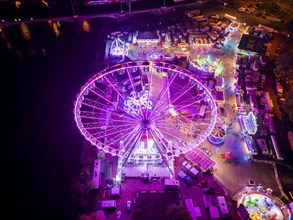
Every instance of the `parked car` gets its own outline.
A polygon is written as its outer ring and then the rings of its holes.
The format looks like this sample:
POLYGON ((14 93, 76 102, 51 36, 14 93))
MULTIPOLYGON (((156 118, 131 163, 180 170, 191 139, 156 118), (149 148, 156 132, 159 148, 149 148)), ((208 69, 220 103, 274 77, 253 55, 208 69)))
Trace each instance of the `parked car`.
POLYGON ((199 183, 198 185, 201 189, 203 187, 207 184, 207 180, 206 179, 202 179, 199 183))
POLYGON ((214 194, 215 192, 215 188, 214 187, 210 187, 208 188, 204 188, 204 191, 203 189, 204 194, 214 194))
POLYGON ((193 179, 188 175, 186 175, 183 180, 184 183, 189 186, 192 184, 193 179))
POLYGON ((127 201, 126 205, 127 213, 130 213, 131 211, 131 201, 127 201))

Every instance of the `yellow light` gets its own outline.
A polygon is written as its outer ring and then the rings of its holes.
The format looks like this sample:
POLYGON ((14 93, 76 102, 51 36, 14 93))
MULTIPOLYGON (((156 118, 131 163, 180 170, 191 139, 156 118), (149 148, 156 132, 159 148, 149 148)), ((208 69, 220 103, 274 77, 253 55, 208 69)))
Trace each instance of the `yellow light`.
POLYGON ((18 10, 20 8, 21 4, 21 2, 19 1, 15 1, 15 6, 18 10))
POLYGON ((87 32, 91 32, 91 27, 88 21, 84 20, 82 26, 83 27, 83 31, 87 32))
POLYGON ((28 27, 25 23, 21 23, 20 27, 22 35, 24 38, 25 39, 27 40, 31 40, 31 35, 30 31, 28 27))
POLYGON ((48 8, 49 7, 48 2, 47 2, 44 0, 40 1, 48 8))
POLYGON ((60 29, 59 31, 58 23, 54 23, 56 22, 52 23, 52 27, 54 32, 57 38, 58 37, 61 35, 60 29))

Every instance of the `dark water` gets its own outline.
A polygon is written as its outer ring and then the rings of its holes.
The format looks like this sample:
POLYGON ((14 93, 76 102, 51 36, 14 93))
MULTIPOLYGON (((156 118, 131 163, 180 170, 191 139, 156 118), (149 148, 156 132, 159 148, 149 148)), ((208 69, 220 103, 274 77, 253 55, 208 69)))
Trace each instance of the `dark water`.
POLYGON ((19 216, 23 219, 73 219, 68 200, 68 188, 71 182, 71 178, 79 173, 79 165, 83 139, 75 125, 73 117, 73 104, 76 94, 91 75, 90 71, 92 62, 96 56, 98 50, 103 58, 104 50, 105 28, 110 29, 116 25, 115 20, 101 20, 90 21, 91 32, 84 32, 81 26, 70 23, 61 23, 59 28, 61 32, 58 38, 48 23, 36 23, 28 24, 25 32, 30 34, 23 34, 23 26, 14 26, 2 29, 0 45, 1 86, 2 112, 2 147, 3 151, 2 155, 4 179, 2 178, 5 187, 3 190, 7 196, 4 201, 7 207, 11 207, 16 212, 10 213, 14 217, 19 216))
MULTIPOLYGON (((24 24, 3 28, 0 34, 0 64, 1 82, 2 124, 3 128, 1 145, 4 150, 2 154, 3 162, 2 170, 4 174, 5 206, 14 208, 13 218, 19 216, 23 219, 76 219, 76 210, 71 210, 68 190, 74 176, 78 175, 80 167, 80 158, 82 149, 83 137, 75 125, 73 113, 73 105, 77 93, 85 82, 92 76, 91 65, 95 58, 103 60, 106 36, 111 31, 125 29, 130 26, 144 30, 157 25, 158 21, 156 16, 149 14, 133 16, 132 21, 121 23, 111 19, 93 19, 86 25, 70 23, 34 23, 24 24)), ((163 21, 169 21, 169 17, 165 17, 163 21)))

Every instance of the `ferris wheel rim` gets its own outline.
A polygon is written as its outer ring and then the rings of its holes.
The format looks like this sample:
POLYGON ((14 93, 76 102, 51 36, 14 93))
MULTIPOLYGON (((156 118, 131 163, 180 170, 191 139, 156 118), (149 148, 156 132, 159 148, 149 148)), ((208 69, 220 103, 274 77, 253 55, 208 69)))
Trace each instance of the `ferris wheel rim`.
MULTIPOLYGON (((101 71, 97 73, 87 81, 87 83, 82 87, 80 91, 77 95, 76 100, 74 106, 74 118, 76 122, 77 126, 82 134, 91 144, 96 146, 99 148, 95 142, 89 137, 87 135, 81 128, 79 122, 82 120, 78 116, 77 112, 81 109, 77 107, 79 106, 79 102, 85 93, 93 83, 108 75, 116 72, 120 70, 124 70, 129 69, 133 67, 137 67, 140 68, 144 66, 155 67, 160 67, 165 66, 163 68, 170 71, 174 71, 178 74, 182 74, 187 77, 193 80, 196 84, 201 86, 208 95, 207 95, 212 103, 213 108, 212 109, 212 115, 211 120, 208 127, 208 131, 204 136, 204 138, 200 138, 198 143, 192 144, 196 147, 206 140, 206 139, 212 132, 215 126, 217 115, 216 103, 211 93, 207 88, 200 80, 196 75, 185 69, 176 65, 163 62, 154 62, 142 60, 143 61, 129 62, 125 62, 121 64, 117 64, 101 71)), ((119 150, 114 154, 119 156, 119 150)), ((181 153, 186 153, 186 151, 185 151, 181 153)))

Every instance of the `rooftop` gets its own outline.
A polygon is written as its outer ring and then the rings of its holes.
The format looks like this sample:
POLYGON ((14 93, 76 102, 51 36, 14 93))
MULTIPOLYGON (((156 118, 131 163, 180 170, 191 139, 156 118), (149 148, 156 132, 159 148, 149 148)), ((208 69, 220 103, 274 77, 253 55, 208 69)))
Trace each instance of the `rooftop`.
POLYGON ((243 34, 243 35, 240 42, 238 47, 239 49, 248 51, 258 53, 261 51, 261 47, 262 39, 261 37, 251 35, 243 34))

